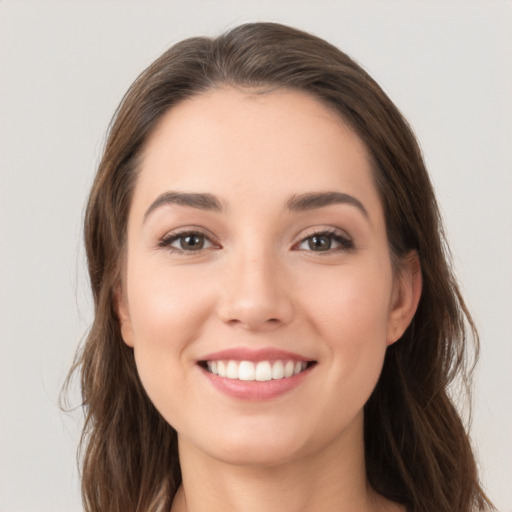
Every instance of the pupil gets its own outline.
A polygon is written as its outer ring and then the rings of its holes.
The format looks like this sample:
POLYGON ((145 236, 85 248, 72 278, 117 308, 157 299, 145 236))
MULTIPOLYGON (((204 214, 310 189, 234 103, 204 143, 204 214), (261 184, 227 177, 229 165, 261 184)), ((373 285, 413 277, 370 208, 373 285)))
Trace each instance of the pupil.
POLYGON ((188 236, 184 236, 182 240, 182 244, 183 248, 189 249, 198 250, 202 248, 204 244, 204 240, 202 236, 198 235, 186 235, 188 236))
POLYGON ((331 248, 331 240, 329 236, 323 235, 312 236, 309 240, 309 245, 310 249, 318 251, 323 251, 327 250, 331 248))

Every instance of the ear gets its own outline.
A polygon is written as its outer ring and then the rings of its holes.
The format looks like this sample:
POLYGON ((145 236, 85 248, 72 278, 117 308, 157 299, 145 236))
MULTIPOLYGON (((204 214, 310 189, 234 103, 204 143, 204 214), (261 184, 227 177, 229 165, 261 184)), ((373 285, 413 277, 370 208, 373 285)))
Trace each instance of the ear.
POLYGON ((118 284, 115 289, 114 294, 115 307, 120 326, 121 335, 126 345, 133 348, 133 332, 130 314, 125 294, 122 289, 122 285, 118 284))
POLYGON ((417 251, 412 251, 403 258, 401 263, 401 267, 395 279, 391 308, 388 321, 387 340, 387 345, 391 345, 401 337, 411 322, 416 312, 421 295, 422 287, 422 282, 421 265, 417 251))

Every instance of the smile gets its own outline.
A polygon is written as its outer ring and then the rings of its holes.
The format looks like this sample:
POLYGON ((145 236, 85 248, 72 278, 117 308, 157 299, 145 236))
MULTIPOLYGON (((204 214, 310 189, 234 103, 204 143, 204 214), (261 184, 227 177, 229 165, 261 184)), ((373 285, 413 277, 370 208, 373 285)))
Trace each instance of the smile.
POLYGON ((270 347, 257 349, 245 347, 236 347, 205 355, 196 361, 210 384, 221 393, 237 400, 254 401, 270 400, 288 393, 300 386, 302 382, 306 379, 318 362, 304 355, 277 349, 270 347))
POLYGON ((257 362, 242 360, 243 361, 231 360, 210 360, 206 362, 206 369, 212 374, 229 379, 245 381, 261 381, 279 380, 292 377, 301 373, 309 367, 307 361, 279 360, 273 361, 265 360, 257 362))

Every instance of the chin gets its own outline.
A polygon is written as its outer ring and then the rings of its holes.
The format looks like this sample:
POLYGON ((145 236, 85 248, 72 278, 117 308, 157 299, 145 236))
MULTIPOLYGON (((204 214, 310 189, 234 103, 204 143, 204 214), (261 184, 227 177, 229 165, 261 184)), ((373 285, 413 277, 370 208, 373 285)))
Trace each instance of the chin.
POLYGON ((284 465, 297 459, 305 455, 305 447, 292 440, 283 440, 269 439, 265 440, 260 436, 257 441, 253 440, 240 440, 237 442, 230 441, 212 453, 213 457, 227 464, 239 466, 246 466, 266 468, 284 465))
MULTIPOLYGON (((318 427, 297 420, 280 422, 274 420, 270 422, 261 418, 247 418, 230 428, 219 428, 209 432, 203 431, 193 439, 189 436, 185 443, 189 449, 191 443, 194 448, 214 459, 223 463, 243 467, 258 467, 265 468, 282 466, 323 451, 336 442, 336 432, 324 431, 319 432, 318 427)), ((180 438, 180 451, 183 444, 180 438)))

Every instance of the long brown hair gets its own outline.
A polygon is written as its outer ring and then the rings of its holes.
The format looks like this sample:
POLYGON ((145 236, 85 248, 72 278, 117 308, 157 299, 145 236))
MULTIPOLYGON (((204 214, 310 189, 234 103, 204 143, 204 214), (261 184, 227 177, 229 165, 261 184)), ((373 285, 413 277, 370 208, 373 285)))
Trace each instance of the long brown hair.
POLYGON ((352 59, 320 38, 273 22, 241 25, 216 38, 192 38, 174 45, 139 76, 125 96, 112 121, 104 153, 90 194, 85 217, 85 242, 95 309, 94 321, 72 371, 80 370, 85 422, 82 439, 82 494, 87 512, 152 512, 168 510, 181 479, 175 430, 158 413, 147 396, 138 377, 132 350, 122 341, 115 305, 115 290, 121 275, 129 208, 144 145, 159 119, 167 110, 184 99, 222 85, 269 89, 284 88, 308 92, 338 113, 356 131, 367 146, 373 165, 374 178, 383 205, 391 254, 398 270, 400 258, 415 249, 420 256, 423 281, 422 297, 414 319, 400 340, 388 349, 380 381, 365 407, 365 451, 368 482, 377 492, 415 512, 466 512, 492 509, 479 484, 474 456, 464 426, 447 390, 457 376, 468 384, 472 368, 470 354, 477 355, 478 337, 451 270, 435 195, 416 140, 404 117, 373 79, 352 59))

